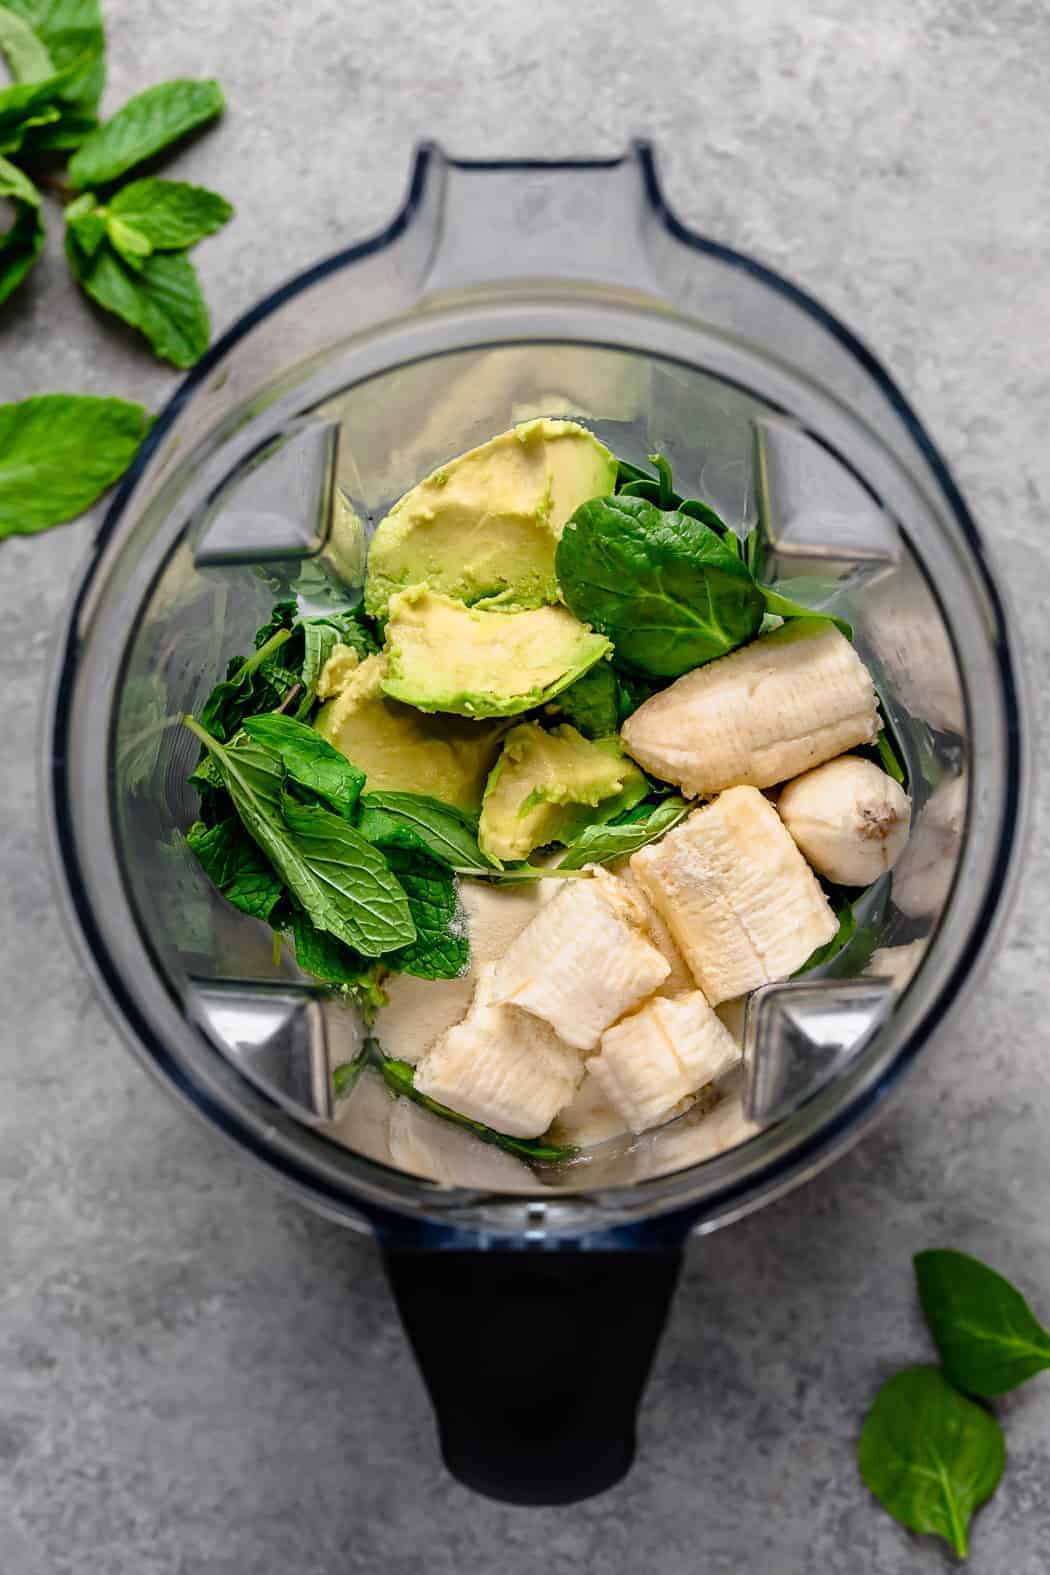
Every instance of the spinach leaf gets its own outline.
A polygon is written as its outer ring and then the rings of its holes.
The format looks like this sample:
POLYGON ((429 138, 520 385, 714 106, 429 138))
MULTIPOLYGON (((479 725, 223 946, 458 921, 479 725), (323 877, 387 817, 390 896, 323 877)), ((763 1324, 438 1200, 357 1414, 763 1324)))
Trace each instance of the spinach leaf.
POLYGON ((292 916, 292 931, 297 965, 305 972, 325 983, 335 986, 354 999, 364 1012, 367 1021, 371 1022, 377 1010, 388 1002, 380 983, 388 970, 385 962, 367 958, 329 933, 318 929, 303 912, 295 911, 292 916))
POLYGON ((36 188, 20 170, 0 156, 0 199, 8 199, 14 206, 14 220, 8 229, 0 234, 0 304, 13 293, 35 263, 43 247, 45 232, 41 211, 41 198, 36 188))
POLYGON ((767 615, 788 620, 801 618, 815 620, 830 621, 847 639, 852 641, 853 635, 852 627, 847 621, 829 613, 823 612, 794 601, 768 586, 760 585, 759 588, 765 601, 767 615))
POLYGON ((405 893, 380 852, 344 820, 319 807, 297 804, 286 795, 283 761, 270 750, 245 737, 227 745, 214 738, 191 716, 183 720, 218 761, 227 791, 246 830, 259 845, 293 897, 316 926, 371 958, 413 942, 415 930, 405 893))
POLYGON ((884 724, 878 735, 875 746, 881 768, 899 784, 906 787, 907 781, 907 774, 903 765, 897 743, 889 722, 884 716, 884 724))
POLYGON ((841 950, 854 936, 857 926, 852 901, 841 901, 835 909, 836 916, 838 920, 838 928, 831 940, 815 950, 791 977, 798 978, 827 962, 841 950))
POLYGON ((223 93, 216 81, 173 80, 154 85, 131 99, 113 116, 85 139, 69 165, 69 177, 81 189, 107 184, 220 114, 224 106, 223 93))
POLYGON ((355 808, 365 781, 365 775, 312 728, 283 715, 269 714, 246 718, 242 727, 250 738, 272 750, 283 761, 287 777, 301 787, 308 789, 337 813, 349 818, 355 808))
POLYGON ((998 1422, 987 1411, 952 1388, 939 1369, 927 1366, 909 1368, 893 1377, 882 1387, 865 1421, 859 1444, 859 1472, 867 1487, 894 1518, 913 1531, 937 1535, 949 1543, 961 1559, 968 1554, 967 1528, 973 1512, 992 1495, 1000 1480, 1006 1460, 1005 1440, 998 1422))
POLYGON ((384 850, 387 860, 405 890, 416 931, 416 941, 387 958, 391 967, 424 979, 446 979, 458 977, 465 972, 469 963, 469 941, 465 923, 459 911, 454 877, 444 864, 417 852, 397 846, 386 846, 384 850))
POLYGON ((15 404, 0 404, 0 539, 14 533, 32 533, 71 519, 88 507, 128 467, 148 429, 150 419, 142 406, 114 399, 55 394, 34 397, 15 404))
POLYGON ((209 879, 227 901, 253 918, 268 921, 283 892, 281 881, 236 817, 232 816, 209 828, 198 820, 187 832, 186 841, 196 855, 209 879))
POLYGON ((414 1084, 415 1068, 408 1063, 383 1056, 380 1069, 388 1087, 395 1095, 408 1098, 430 1112, 471 1132, 480 1139, 504 1150, 529 1163, 558 1164, 573 1158, 578 1151, 573 1147, 547 1144, 540 1140, 526 1140, 509 1137, 494 1130, 430 1099, 416 1090, 414 1084))
POLYGON ((1024 1297, 1004 1278, 971 1256, 953 1250, 929 1250, 916 1255, 914 1262, 922 1308, 948 1376, 957 1387, 973 1396, 994 1397, 1004 1394, 1050 1366, 1050 1333, 1039 1323, 1024 1297))
POLYGON ((696 499, 685 499, 674 489, 671 465, 664 455, 652 454, 648 458, 657 471, 657 477, 653 478, 640 468, 622 460, 618 461, 616 495, 638 497, 665 511, 678 511, 708 525, 726 540, 736 553, 741 556, 736 536, 713 508, 696 499))
POLYGON ((663 799, 642 816, 642 805, 631 812, 631 818, 608 824, 588 826, 558 864, 557 871, 579 870, 588 864, 599 863, 628 856, 658 837, 685 818, 694 806, 675 794, 663 799))
POLYGON ((360 801, 362 815, 359 823, 362 834, 391 846, 420 847, 450 868, 462 873, 494 874, 494 866, 480 851, 477 839, 477 822, 462 811, 429 796, 397 791, 364 793, 360 801), (392 831, 391 823, 396 823, 412 834, 412 839, 398 842, 392 831))
POLYGON ((660 689, 661 685, 650 680, 616 669, 617 687, 618 725, 622 727, 623 723, 648 699, 660 689))
POLYGON ((754 636, 764 616, 764 596, 735 551, 711 527, 682 513, 662 511, 644 499, 620 496, 583 503, 566 525, 556 551, 556 573, 570 611, 614 642, 617 664, 645 677, 674 678, 737 647, 754 636))

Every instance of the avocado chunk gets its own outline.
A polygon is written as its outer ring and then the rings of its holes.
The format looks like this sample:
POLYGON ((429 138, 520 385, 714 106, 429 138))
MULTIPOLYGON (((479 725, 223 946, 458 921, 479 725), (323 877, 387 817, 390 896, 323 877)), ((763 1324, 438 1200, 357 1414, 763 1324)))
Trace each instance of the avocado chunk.
POLYGON ((499 723, 467 721, 453 716, 432 717, 386 698, 382 689, 387 660, 380 654, 370 656, 347 675, 339 694, 320 708, 315 725, 324 738, 366 773, 367 787, 375 791, 391 790, 424 793, 474 814, 480 806, 486 780, 497 757, 505 726, 499 723))
POLYGON ((563 526, 583 501, 614 492, 618 461, 587 429, 571 421, 539 419, 516 426, 446 464, 406 493, 377 527, 369 550, 365 591, 365 609, 374 616, 385 616, 392 595, 417 583, 471 604, 492 598, 511 608, 533 608, 559 600, 554 555, 563 526))
POLYGON ((390 603, 386 634, 387 675, 381 685, 388 696, 429 712, 449 712, 468 717, 513 716, 548 701, 610 652, 612 643, 589 629, 564 607, 547 606, 527 611, 482 610, 419 586, 397 594, 390 603))
POLYGON ((645 775, 623 754, 616 736, 591 743, 568 723, 548 731, 532 721, 516 725, 506 737, 502 752, 487 783, 480 821, 480 846, 485 853, 501 860, 524 860, 535 848, 553 843, 570 844, 587 825, 612 819, 639 803, 649 790, 645 775))

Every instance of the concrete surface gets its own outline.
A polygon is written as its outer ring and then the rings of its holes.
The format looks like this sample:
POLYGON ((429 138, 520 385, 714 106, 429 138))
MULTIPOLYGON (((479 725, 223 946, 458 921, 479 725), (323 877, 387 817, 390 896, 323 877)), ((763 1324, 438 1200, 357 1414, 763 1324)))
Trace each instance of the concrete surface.
MULTIPOLYGON (((604 1498, 564 1511, 511 1510, 470 1496, 442 1475, 422 1385, 407 1354, 373 1248, 278 1197, 214 1135, 189 1123, 131 1062, 90 993, 55 912, 41 839, 35 766, 44 670, 67 589, 93 526, 0 547, 4 745, 0 751, 3 1251, 0 1291, 0 1566, 7 1575, 228 1575, 601 1570, 677 1575, 899 1572, 948 1567, 937 1544, 913 1541, 871 1503, 855 1474, 854 1441, 868 1399, 889 1371, 929 1351, 913 1304, 909 1254, 937 1242, 975 1251, 1015 1277, 1050 1319, 1050 1058, 1047 1053, 1049 843, 1037 825, 1003 952, 960 1026, 931 1053, 883 1127, 820 1182, 720 1236, 695 1244, 642 1416, 640 1460, 629 1482, 604 1498)), ((227 122, 180 155, 172 172, 210 182, 236 201, 239 218, 198 253, 217 328, 294 270, 381 223, 399 202, 414 139, 431 134, 462 154, 610 154, 639 129, 657 139, 670 197, 687 220, 780 266, 840 310, 891 364, 954 462, 1012 592, 1033 675, 1033 709, 1047 722, 1050 449, 1050 170, 1045 79, 1050 13, 1032 0, 904 0, 677 4, 599 5, 480 6, 468 0, 298 0, 106 0, 112 52, 107 107, 163 76, 218 74, 231 102, 227 122)), ((56 209, 48 262, 0 317, 0 399, 63 387, 164 399, 177 380, 77 299, 61 263, 56 209)), ((973 1570, 1044 1575, 1050 1538, 1050 1379, 1006 1405, 1011 1465, 974 1534, 973 1570)))

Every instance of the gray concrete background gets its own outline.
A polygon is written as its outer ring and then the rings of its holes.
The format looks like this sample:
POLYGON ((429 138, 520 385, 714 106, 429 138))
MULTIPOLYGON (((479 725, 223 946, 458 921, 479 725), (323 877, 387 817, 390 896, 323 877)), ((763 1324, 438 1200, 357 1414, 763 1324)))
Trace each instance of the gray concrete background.
MULTIPOLYGON (((1005 947, 960 1025, 936 1046, 883 1126, 829 1175, 757 1217, 694 1247, 642 1414, 640 1459, 628 1483, 601 1499, 559 1512, 504 1508, 471 1496, 442 1475, 427 1405, 370 1245, 300 1211, 208 1132, 191 1124, 135 1067, 92 997, 55 913, 41 837, 35 764, 46 665, 66 593, 93 526, 90 522, 0 548, 3 833, 0 896, 0 1165, 4 1224, 0 1282, 0 1566, 7 1575, 331 1575, 645 1568, 654 1575, 941 1570, 950 1562, 935 1543, 912 1540, 871 1503, 855 1474, 854 1442, 867 1401, 885 1375, 929 1351, 913 1301, 909 1254, 933 1243, 971 1249, 1016 1278, 1050 1319, 1050 1217, 1047 892, 1050 846, 1036 825, 1005 947)), ((1050 485, 1050 171, 1045 73, 1050 13, 1034 0, 925 0, 681 3, 634 4, 482 6, 466 1, 105 0, 112 47, 107 107, 164 76, 218 74, 231 102, 227 121, 172 162, 171 172, 215 185, 237 203, 239 218, 197 254, 218 329, 291 272, 383 223, 400 200, 414 140, 429 134, 463 155, 613 154, 638 130, 657 140, 670 198, 687 221, 784 269, 846 316, 903 381, 955 465, 1011 590, 1032 674, 1034 713, 1045 722, 1050 556, 1042 526, 1050 485)), ((56 209, 48 261, 0 316, 0 399, 66 387, 164 400, 177 380, 82 303, 64 275, 56 209)), ((1050 1379, 1005 1405, 1011 1461, 1001 1491, 976 1522, 973 1569, 1044 1575, 1050 1538, 1050 1379)))

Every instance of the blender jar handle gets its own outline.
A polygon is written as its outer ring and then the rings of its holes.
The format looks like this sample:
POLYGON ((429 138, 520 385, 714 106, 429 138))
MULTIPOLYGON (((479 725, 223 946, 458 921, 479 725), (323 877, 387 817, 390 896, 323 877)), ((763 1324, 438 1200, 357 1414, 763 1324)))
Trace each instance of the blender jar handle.
POLYGON ((650 237, 662 213, 650 147, 638 141, 621 157, 604 160, 554 161, 468 161, 452 159, 431 143, 418 151, 407 212, 431 238, 420 284, 425 296, 489 285, 589 281, 655 296, 663 296, 650 254, 650 237))
POLYGON ((436 1250, 385 1243, 385 1264, 395 1299, 435 1409, 444 1461, 452 1476, 476 1491, 507 1502, 540 1505, 568 1504, 606 1490, 626 1475, 634 1456, 636 1413, 679 1276, 682 1252, 680 1240, 665 1244, 640 1240, 628 1250, 436 1250))

